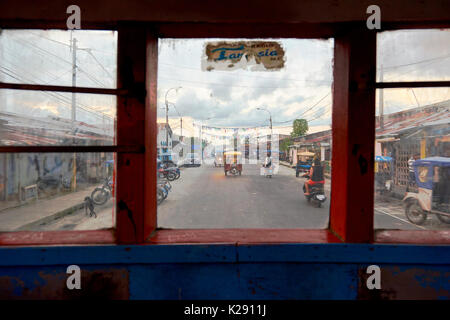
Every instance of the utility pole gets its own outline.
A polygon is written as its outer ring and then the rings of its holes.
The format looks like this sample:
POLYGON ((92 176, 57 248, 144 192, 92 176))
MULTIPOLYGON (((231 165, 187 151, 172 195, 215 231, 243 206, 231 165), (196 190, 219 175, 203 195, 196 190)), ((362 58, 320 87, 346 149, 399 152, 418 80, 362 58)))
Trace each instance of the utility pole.
MULTIPOLYGON (((257 110, 260 110, 265 111, 269 113, 270 127, 270 150, 272 150, 272 139, 273 135, 272 124, 272 116, 270 111, 264 108, 262 108, 258 107, 257 110)), ((268 143, 266 141, 266 150, 267 148, 268 143)))
POLYGON ((413 89, 412 87, 411 90, 412 92, 418 107, 420 108, 420 104, 417 98, 413 89))
MULTIPOLYGON (((76 42, 77 42, 76 38, 73 38, 72 43, 72 87, 76 87, 76 49, 77 51, 76 42)), ((72 130, 75 131, 76 127, 75 123, 76 119, 76 96, 74 92, 73 91, 72 96, 71 114, 72 126, 72 130)))
POLYGON ((166 133, 166 150, 168 153, 168 125, 169 127, 168 120, 168 102, 166 98, 165 102, 166 106, 166 125, 165 129, 166 133))
POLYGON ((168 115, 169 103, 167 99, 167 96, 169 92, 173 89, 177 90, 176 91, 182 87, 175 87, 167 90, 165 96, 166 114, 166 148, 167 152, 169 151, 168 148, 168 140, 169 142, 168 133, 168 125, 169 127, 168 119, 168 115))
POLYGON ((182 132, 183 128, 183 120, 181 116, 180 119, 180 124, 181 130, 180 139, 182 139, 183 135, 183 130, 182 132))
MULTIPOLYGON (((77 42, 76 38, 73 38, 72 41, 72 47, 71 45, 72 51, 72 87, 76 87, 76 52, 77 48, 76 43, 77 42)), ((76 95, 73 91, 72 94, 71 117, 72 127, 72 131, 74 138, 73 138, 75 143, 76 125, 76 95)), ((71 187, 72 191, 76 191, 76 184, 77 186, 76 177, 77 170, 76 165, 76 153, 73 153, 73 167, 72 178, 73 176, 71 187)))
MULTIPOLYGON (((384 102, 383 89, 379 89, 379 117, 380 129, 383 130, 384 128, 384 102)), ((379 75, 380 73, 380 82, 383 82, 383 65, 381 65, 379 75)))

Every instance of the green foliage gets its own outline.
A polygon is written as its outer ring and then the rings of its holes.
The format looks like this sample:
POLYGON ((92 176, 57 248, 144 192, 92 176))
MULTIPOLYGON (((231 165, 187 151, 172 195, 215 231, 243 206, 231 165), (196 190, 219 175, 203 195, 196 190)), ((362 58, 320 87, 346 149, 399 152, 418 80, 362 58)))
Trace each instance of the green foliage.
POLYGON ((280 150, 284 152, 284 151, 288 151, 288 146, 292 144, 292 142, 290 138, 287 138, 283 140, 280 145, 280 150))
POLYGON ((303 136, 307 133, 308 129, 309 129, 307 120, 305 119, 295 119, 293 123, 293 130, 291 133, 291 137, 294 137, 303 136))

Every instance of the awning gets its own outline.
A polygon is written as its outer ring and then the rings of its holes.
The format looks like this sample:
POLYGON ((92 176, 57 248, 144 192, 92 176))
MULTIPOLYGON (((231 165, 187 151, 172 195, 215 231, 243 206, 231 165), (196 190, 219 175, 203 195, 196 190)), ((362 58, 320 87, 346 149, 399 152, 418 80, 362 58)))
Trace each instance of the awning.
POLYGON ((308 152, 300 152, 302 153, 298 153, 298 155, 303 156, 314 156, 315 154, 316 153, 308 152))

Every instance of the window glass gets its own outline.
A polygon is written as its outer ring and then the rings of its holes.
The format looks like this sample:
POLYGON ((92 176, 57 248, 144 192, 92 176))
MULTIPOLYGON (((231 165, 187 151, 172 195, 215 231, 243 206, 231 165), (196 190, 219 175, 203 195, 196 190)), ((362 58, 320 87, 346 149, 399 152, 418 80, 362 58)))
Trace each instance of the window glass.
POLYGON ((375 153, 375 205, 374 224, 376 229, 431 230, 450 229, 450 180, 440 173, 445 172, 450 166, 450 88, 410 88, 408 89, 383 89, 377 90, 377 107, 375 153))
POLYGON ((437 29, 435 30, 401 30, 378 33, 377 38, 377 81, 382 82, 411 81, 439 81, 450 80, 450 29, 441 30, 437 29))
POLYGON ((80 30, 69 31, 59 30, 0 30, 0 82, 33 84, 107 88, 116 88, 117 40, 117 31, 102 31, 80 30))
POLYGON ((324 228, 328 227, 331 177, 331 121, 333 40, 265 39, 161 39, 159 43, 158 76, 158 131, 157 150, 160 169, 158 181, 159 198, 158 213, 158 228, 324 228), (303 187, 306 180, 302 175, 309 172, 314 160, 318 160, 308 189, 314 200, 308 201, 304 194, 303 187))
POLYGON ((110 95, 88 94, 58 92, 36 91, 0 89, 0 145, 26 146, 31 145, 113 145, 115 140, 116 96, 110 95))
POLYGON ((116 157, 114 153, 0 153, 0 231, 39 231, 62 230, 93 230, 115 227, 115 210, 114 206, 115 188, 115 161, 116 157))

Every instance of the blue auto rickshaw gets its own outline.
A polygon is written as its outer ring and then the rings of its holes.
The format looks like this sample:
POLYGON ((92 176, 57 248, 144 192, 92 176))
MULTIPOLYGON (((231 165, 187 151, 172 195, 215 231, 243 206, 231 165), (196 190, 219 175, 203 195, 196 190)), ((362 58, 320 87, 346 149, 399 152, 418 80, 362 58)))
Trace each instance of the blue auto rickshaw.
POLYGON ((405 213, 408 219, 415 224, 420 225, 424 223, 429 214, 435 214, 442 223, 450 223, 450 158, 446 157, 430 157, 414 161, 413 165, 415 176, 415 181, 417 185, 417 192, 407 192, 403 200, 405 209, 405 213))
POLYGON ((375 191, 383 195, 389 194, 392 190, 393 182, 392 184, 393 168, 393 161, 392 157, 386 156, 375 156, 375 191))

